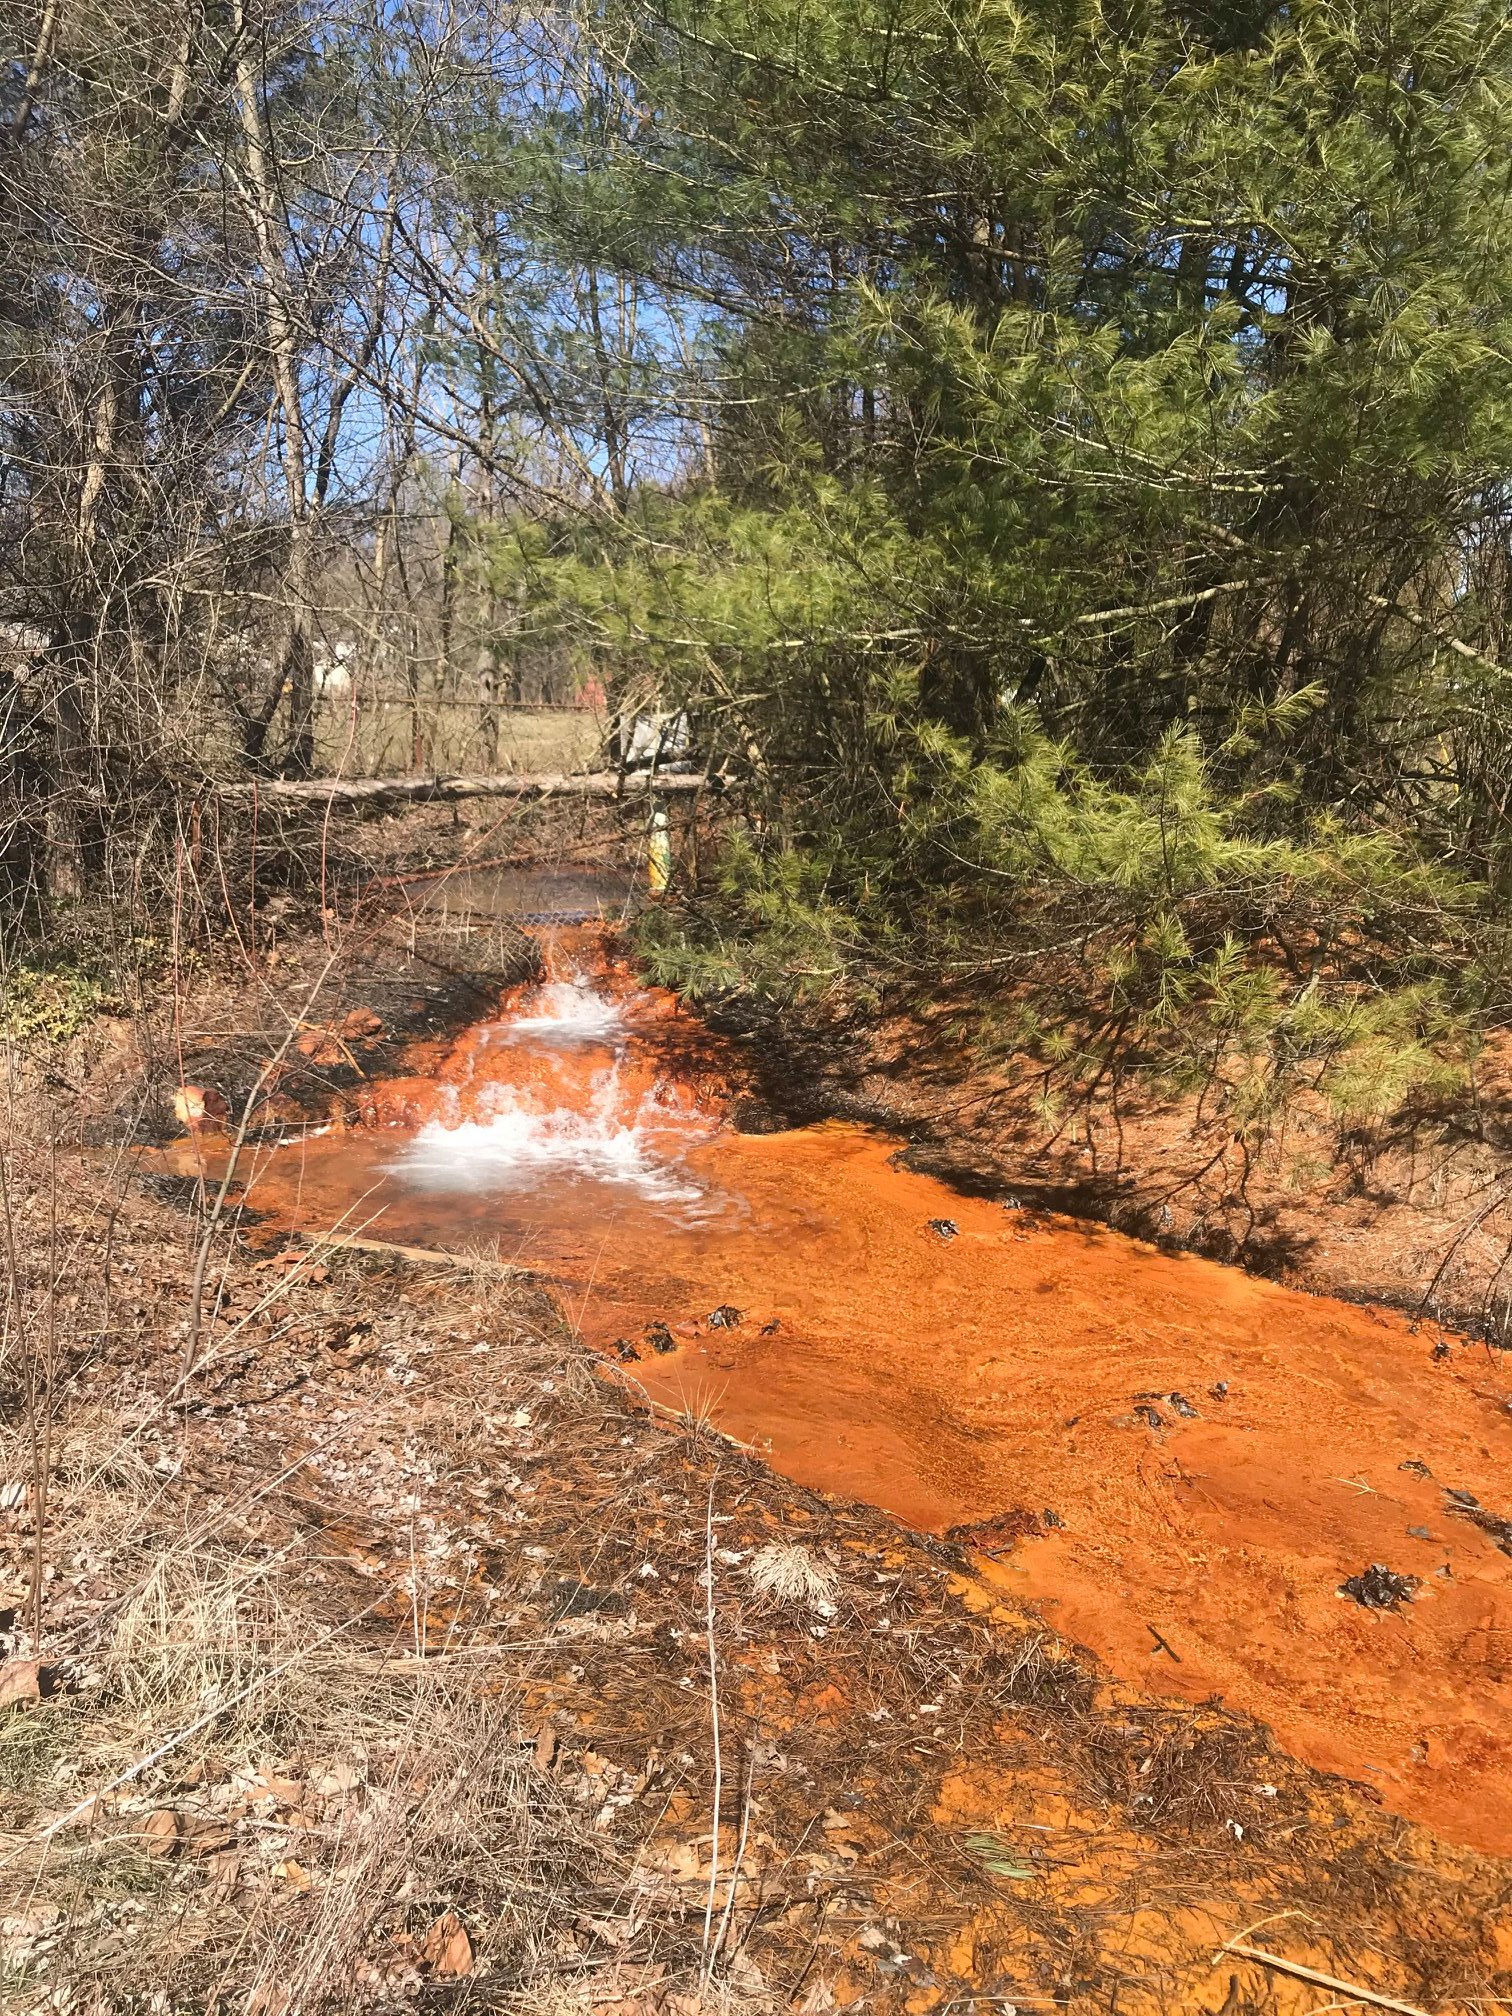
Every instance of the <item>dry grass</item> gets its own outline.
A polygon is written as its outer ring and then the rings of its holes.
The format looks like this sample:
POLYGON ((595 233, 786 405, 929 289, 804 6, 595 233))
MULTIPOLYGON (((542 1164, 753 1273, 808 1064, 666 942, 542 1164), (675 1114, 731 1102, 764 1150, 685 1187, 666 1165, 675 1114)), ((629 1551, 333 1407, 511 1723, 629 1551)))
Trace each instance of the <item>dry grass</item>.
POLYGON ((746 1565, 747 1576, 757 1596, 779 1604, 799 1606, 825 1618, 835 1614, 839 1582, 837 1574, 802 1545, 786 1542, 771 1542, 757 1550, 746 1565))
MULTIPOLYGON (((0 1488, 0 1658, 40 1656, 50 1698, 0 1713, 0 1988, 6 2007, 56 2016, 246 2016, 459 2006, 570 2016, 757 2016, 856 2001, 873 2012, 993 2005, 1193 2012, 1223 2003, 1212 1950, 1242 1925, 1304 1911, 1317 1958, 1349 1978, 1363 1949, 1403 1997, 1437 2008, 1512 1990, 1480 1948, 1480 1926, 1512 1921, 1506 1878, 1274 1754, 1262 1732, 1218 1710, 1126 1698, 1039 1621, 970 1612, 959 1552, 791 1488, 695 1421, 670 1428, 600 1376, 537 1292, 486 1267, 419 1268, 378 1256, 306 1252, 274 1266, 220 1228, 200 1368, 179 1387, 186 1298, 201 1222, 129 1188, 113 1211, 113 1157, 59 1164, 13 1112, 7 1172, 18 1260, 3 1320, 0 1428, 0 1488), (42 1564, 41 1642, 31 1642, 30 1583, 42 1564), (51 1494, 37 1549, 38 1442, 51 1494)), ((1277 2009, 1275 1983, 1242 1966, 1239 2008, 1277 2009)))
POLYGON ((447 1670, 405 1672, 292 1606, 287 1564, 254 1566, 217 1550, 192 1561, 170 1552, 126 1603, 75 1696, 10 1722, 5 1744, 26 1746, 10 1776, 12 1817, 30 1810, 31 1826, 10 1831, 3 1849, 13 1916, 46 1928, 13 1988, 42 2007, 127 2005, 171 1984, 175 2000, 205 2007, 230 1988, 269 2007, 349 2007, 386 1983, 425 1973, 412 1935, 464 1900, 481 1967, 529 1974, 570 1849, 547 1781, 538 1782, 520 1740, 514 1693, 447 1670), (50 1834, 42 1819, 114 1784, 75 1821, 50 1834), (31 1740, 45 1722, 51 1741, 31 1740))
MULTIPOLYGON (((497 759, 478 705, 430 699, 422 709, 426 769, 444 774, 557 772, 592 767, 601 757, 608 728, 603 717, 588 709, 517 707, 496 710, 497 759)), ((353 718, 348 702, 327 701, 316 714, 318 768, 346 776, 389 776, 410 774, 413 745, 413 722, 408 701, 363 695, 353 718)))
MULTIPOLYGON (((105 1446, 98 1407, 62 1433, 55 1509, 69 1552, 49 1578, 49 1591, 77 1581, 103 1599, 44 1638, 42 1654, 55 1697, 0 1718, 0 1782, 6 1790, 0 1858, 9 2007, 96 2010, 145 2006, 166 1992, 172 2006, 315 2010, 412 1999, 438 1977, 513 1992, 562 1966, 551 1942, 598 1883, 618 1884, 612 1853, 535 1765, 519 1719, 529 1646, 482 1659, 472 1628, 436 1657, 413 1658, 400 1573, 366 1589, 320 1572, 321 1538, 237 1539, 249 1495, 233 1488, 209 1501, 143 1460, 140 1431, 105 1446), (426 1935, 451 1912, 463 1930, 457 1952, 426 1935)), ((409 1534, 393 1534, 397 1553, 414 1558, 409 1534)))

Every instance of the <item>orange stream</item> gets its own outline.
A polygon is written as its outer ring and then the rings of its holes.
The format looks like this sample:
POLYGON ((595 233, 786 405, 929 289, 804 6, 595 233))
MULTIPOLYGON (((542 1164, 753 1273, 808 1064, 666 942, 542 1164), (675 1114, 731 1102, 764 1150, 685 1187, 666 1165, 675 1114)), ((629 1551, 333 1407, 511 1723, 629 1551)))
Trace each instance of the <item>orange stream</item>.
POLYGON ((414 1076, 373 1086, 354 1125, 264 1154, 246 1187, 250 1202, 285 1223, 336 1225, 407 1242, 486 1248, 554 1275, 567 1312, 595 1345, 637 1350, 626 1371, 659 1404, 702 1412, 804 1484, 873 1502, 930 1531, 1028 1513, 985 1541, 984 1570, 1127 1678, 1163 1693, 1223 1700, 1270 1723, 1285 1747, 1313 1764, 1373 1784, 1386 1805, 1480 1849, 1512 1852, 1512 1558, 1449 1507, 1445 1486, 1512 1516, 1512 1359, 1455 1340, 1444 1359, 1398 1315, 1304 1295, 1194 1257, 1172 1256, 1110 1231, 967 1198, 896 1165, 896 1143, 851 1124, 742 1136, 719 1120, 736 1058, 598 952, 593 1001, 580 987, 556 1022, 531 990, 453 1044, 414 1054, 414 1076), (1396 1612, 1370 1611, 1336 1593, 1342 1581, 1376 1561, 1421 1580, 1415 1598, 1396 1612), (645 1332, 666 1323, 674 1349, 655 1351, 645 1332), (740 1313, 733 1327, 706 1320, 724 1306, 740 1313))

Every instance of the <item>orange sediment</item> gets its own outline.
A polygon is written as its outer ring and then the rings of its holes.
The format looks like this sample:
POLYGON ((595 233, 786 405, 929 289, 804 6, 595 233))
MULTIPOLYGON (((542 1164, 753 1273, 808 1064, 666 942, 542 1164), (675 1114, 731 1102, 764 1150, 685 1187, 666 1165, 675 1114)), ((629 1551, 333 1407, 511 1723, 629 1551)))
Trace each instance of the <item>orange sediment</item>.
POLYGON ((562 1043, 518 1037, 519 1010, 411 1059, 411 1075, 365 1093, 358 1125, 265 1153, 247 1173, 250 1203, 280 1219, 444 1245, 484 1245, 555 1276, 567 1314, 660 1405, 708 1417, 802 1483, 875 1503, 922 1529, 976 1528, 983 1573, 1144 1688, 1251 1712, 1304 1761, 1370 1785, 1384 1804, 1474 1848, 1512 1852, 1512 1564, 1490 1515, 1512 1515, 1512 1357, 1421 1331, 1396 1314, 1310 1297, 1197 1258, 1170 1255, 1116 1233, 961 1196, 898 1165, 895 1142, 837 1123, 754 1137, 720 1126, 720 1087, 740 1076, 732 1054, 613 968, 595 983, 623 1020, 562 1043), (1337 1592, 1373 1562, 1416 1580, 1399 1609, 1372 1610, 1337 1592), (523 1165, 488 1161, 509 1126, 530 1134, 523 1165), (575 1160, 571 1115, 593 1114, 595 1155, 575 1160))

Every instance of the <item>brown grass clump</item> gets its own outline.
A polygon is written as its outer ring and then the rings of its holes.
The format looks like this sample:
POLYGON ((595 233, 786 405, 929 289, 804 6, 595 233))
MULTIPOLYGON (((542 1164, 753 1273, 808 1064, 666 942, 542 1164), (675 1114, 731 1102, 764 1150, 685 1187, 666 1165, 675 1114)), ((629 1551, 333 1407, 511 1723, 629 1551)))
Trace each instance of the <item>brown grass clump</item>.
POLYGON ((821 1616, 834 1616, 838 1579, 833 1570, 801 1545, 782 1541, 768 1543, 755 1552, 747 1565, 747 1573, 755 1594, 777 1603, 804 1607, 821 1616))
MULTIPOLYGON (((64 1324, 53 1329, 60 1362, 75 1378, 35 1397, 49 1412, 51 1468, 39 1639, 27 1610, 38 1537, 29 1485, 7 1514, 7 1579, 16 1598, 3 1673, 36 1667, 41 1699, 0 1710, 0 1939, 10 2007, 93 2010, 154 2006, 316 2010, 413 1999, 439 1980, 514 1992, 563 1967, 552 1944, 596 1885, 618 1885, 613 1855, 537 1764, 520 1722, 531 1647, 461 1629, 432 1654, 426 1620, 414 1634, 425 1550, 411 1502, 367 1506, 393 1550, 381 1573, 356 1575, 339 1503, 314 1504, 297 1476, 323 1459, 321 1434, 294 1462, 236 1465, 204 1435, 227 1417, 155 1402, 138 1378, 88 1363, 88 1342, 64 1324)), ((36 1423, 10 1419, 0 1440, 0 1476, 27 1475, 36 1423)))
POLYGON ((231 1990, 250 2007, 318 2010, 413 1995, 428 1979, 478 1977, 523 1985, 539 1971, 582 1872, 580 1831, 521 1743, 517 1694, 488 1685, 479 1671, 406 1670, 288 1608, 236 1557, 219 1555, 190 1569, 177 1562, 115 1632, 78 1703, 60 1709, 46 1745, 6 1746, 16 1807, 32 1809, 33 1825, 9 1831, 4 1850, 25 1952, 17 1991, 40 2007, 120 2007, 170 1986, 176 2003, 210 2007, 231 1990), (89 1803, 62 1827, 40 1816, 77 1793, 89 1803), (174 1584, 175 1607, 161 1608, 157 1598, 174 1584))

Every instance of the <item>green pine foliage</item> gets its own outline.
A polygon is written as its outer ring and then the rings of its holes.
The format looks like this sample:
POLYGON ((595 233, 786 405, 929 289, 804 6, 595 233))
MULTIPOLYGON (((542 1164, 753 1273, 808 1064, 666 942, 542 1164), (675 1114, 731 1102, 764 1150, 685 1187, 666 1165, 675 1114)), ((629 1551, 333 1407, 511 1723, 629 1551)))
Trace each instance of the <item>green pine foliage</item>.
POLYGON ((648 928, 655 970, 695 993, 901 986, 960 995, 982 1043, 1043 1060, 1050 1096, 1130 1066, 1214 1092, 1241 1126, 1260 1126, 1304 1082, 1350 1119, 1448 1089, 1505 1001, 1502 907, 1509 883, 1512 386, 1512 27, 1489 0, 1124 0, 664 0, 660 10, 602 5, 579 17, 619 79, 624 117, 555 127, 583 177, 554 176, 538 210, 542 255, 614 261, 693 313, 697 336, 675 395, 708 451, 642 479, 614 517, 591 525, 520 524, 492 555, 498 583, 542 633, 572 639, 620 694, 689 708, 708 758, 736 783, 747 819, 710 887, 648 928))

